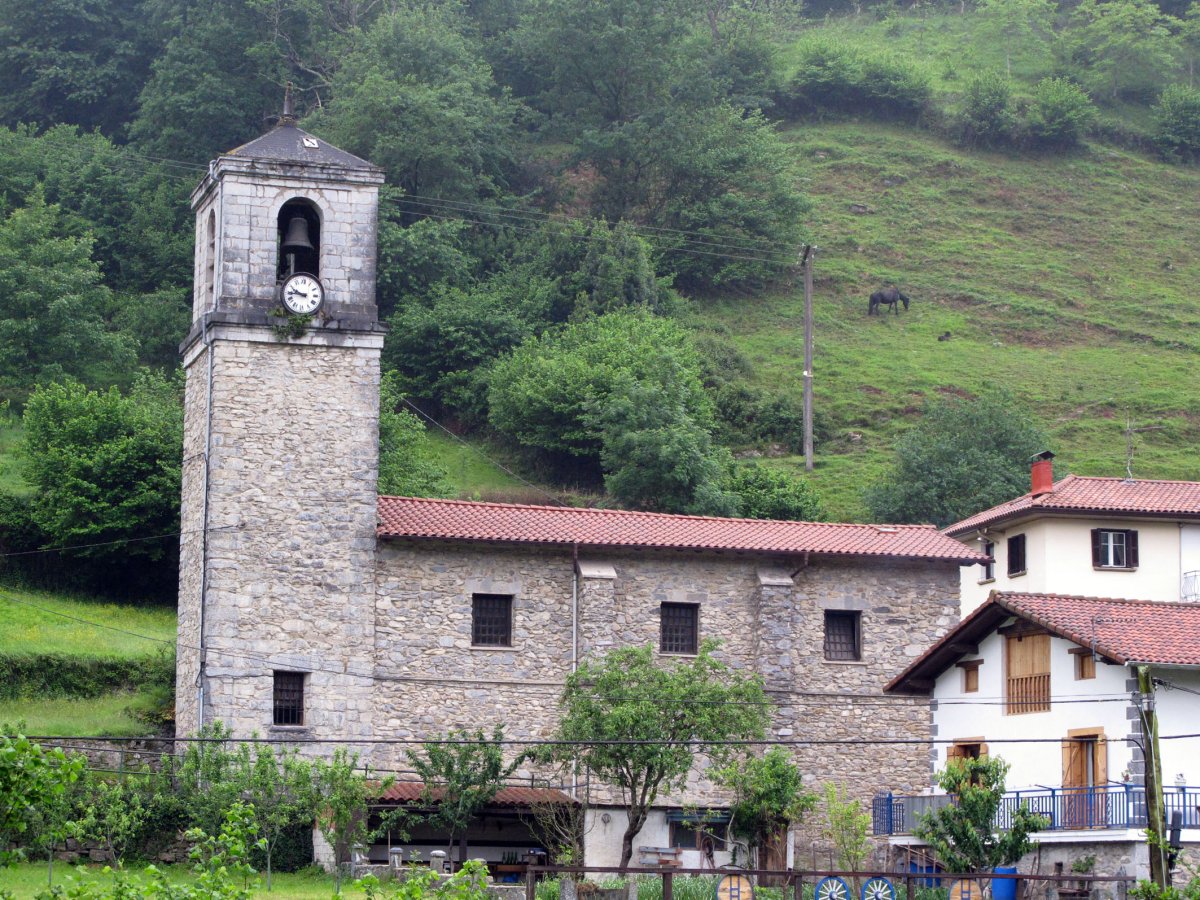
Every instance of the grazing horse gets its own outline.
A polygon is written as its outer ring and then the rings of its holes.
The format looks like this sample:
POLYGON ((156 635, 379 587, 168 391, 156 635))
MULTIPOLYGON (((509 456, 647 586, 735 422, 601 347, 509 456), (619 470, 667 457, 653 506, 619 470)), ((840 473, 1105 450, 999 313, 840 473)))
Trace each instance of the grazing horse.
POLYGON ((869 300, 868 315, 876 314, 880 305, 888 305, 892 307, 892 312, 898 315, 899 311, 899 304, 903 303, 905 311, 909 308, 910 298, 893 286, 871 294, 869 300))

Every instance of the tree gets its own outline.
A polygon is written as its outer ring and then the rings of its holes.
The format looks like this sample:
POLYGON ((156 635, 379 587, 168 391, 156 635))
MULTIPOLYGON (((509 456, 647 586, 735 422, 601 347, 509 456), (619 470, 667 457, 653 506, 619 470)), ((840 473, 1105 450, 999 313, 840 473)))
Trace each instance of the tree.
POLYGON ((134 771, 110 779, 99 775, 90 776, 87 791, 87 800, 82 828, 92 839, 98 841, 118 868, 122 867, 127 852, 150 815, 141 780, 150 771, 134 771))
POLYGON ((316 821, 319 829, 335 855, 335 893, 341 895, 341 872, 340 859, 368 836, 368 804, 373 792, 385 790, 395 780, 390 776, 371 783, 358 771, 360 755, 338 746, 328 760, 318 759, 313 762, 312 782, 316 799, 316 821))
POLYGON ((417 416, 400 406, 403 399, 395 373, 385 373, 381 386, 379 484, 379 493, 390 495, 439 497, 448 495, 453 491, 445 468, 439 463, 431 447, 425 426, 417 416))
POLYGON ((865 501, 876 521, 907 523, 929 522, 942 527, 1028 491, 1029 458, 1046 447, 1046 436, 1007 393, 987 393, 970 400, 936 400, 927 405, 921 422, 899 438, 890 469, 865 492, 865 501))
POLYGON ((46 807, 56 807, 65 802, 68 788, 76 782, 84 771, 85 759, 80 755, 67 756, 61 749, 45 750, 18 732, 5 725, 0 734, 0 868, 10 865, 18 858, 13 848, 40 810, 46 807))
POLYGON ((255 827, 266 862, 267 891, 272 891, 272 858, 280 838, 290 827, 302 822, 310 823, 315 806, 311 762, 301 757, 298 748, 283 749, 278 755, 270 744, 254 744, 252 759, 249 745, 242 743, 239 749, 239 767, 238 778, 241 798, 249 803, 246 810, 255 827))
POLYGON ((976 7, 976 14, 983 26, 983 31, 999 38, 1003 43, 1006 61, 1006 74, 1012 78, 1012 52, 1014 47, 1044 49, 1047 41, 1052 34, 1053 21, 1057 13, 1057 7, 1053 0, 979 0, 976 7))
POLYGON ((717 782, 733 790, 734 798, 731 810, 731 828, 734 834, 745 838, 754 852, 766 851, 768 861, 764 866, 762 859, 752 860, 751 867, 768 868, 786 868, 786 834, 789 827, 815 806, 816 798, 803 788, 802 774, 791 757, 782 747, 771 747, 762 757, 750 757, 740 763, 717 770, 714 774, 717 782))
POLYGON ((824 507, 817 493, 806 480, 790 476, 784 472, 756 463, 740 463, 733 468, 727 488, 738 498, 738 515, 748 518, 809 521, 822 521, 825 517, 824 507))
POLYGON ((24 416, 25 433, 22 448, 26 478, 37 488, 39 499, 30 511, 50 547, 94 545, 73 550, 73 559, 91 561, 100 586, 160 591, 175 583, 178 542, 180 466, 179 449, 182 438, 182 418, 177 384, 158 375, 143 373, 127 396, 112 388, 100 393, 75 382, 44 386, 30 398, 24 416))
POLYGON ((490 803, 505 781, 526 758, 523 754, 508 763, 504 763, 502 745, 504 728, 496 726, 490 740, 480 728, 472 734, 465 730, 451 730, 446 739, 459 743, 425 743, 419 752, 405 751, 409 762, 424 784, 423 800, 434 805, 433 821, 449 832, 449 847, 453 847, 456 835, 461 835, 459 862, 466 863, 467 846, 465 833, 480 811, 490 803))
MULTIPOLYGON (((333 81, 333 94, 328 106, 306 121, 307 125, 341 147, 373 161, 388 172, 390 182, 409 194, 460 199, 495 195, 504 185, 514 160, 514 122, 520 107, 496 85, 480 48, 464 32, 465 24, 451 5, 402 5, 380 17, 363 35, 357 47, 345 56, 333 81)), ((423 209, 409 205, 412 219, 423 209)))
POLYGON ((923 815, 913 834, 927 844, 949 872, 960 873, 984 872, 1017 861, 1034 847, 1028 835, 1048 826, 1048 821, 1043 817, 1032 813, 1024 803, 1012 812, 1008 829, 1000 834, 996 829, 996 816, 1002 801, 1009 764, 1000 757, 950 760, 938 777, 939 787, 955 797, 955 802, 923 815))
POLYGON ((110 294, 91 255, 91 237, 64 237, 59 207, 46 203, 40 191, 33 191, 26 207, 15 210, 0 223, 0 399, 22 404, 36 385, 72 376, 90 385, 108 385, 120 380, 135 366, 134 344, 125 336, 108 330, 101 315, 110 305, 110 294))
POLYGON ((1154 96, 1169 72, 1175 68, 1179 45, 1173 30, 1179 21, 1166 15, 1150 0, 1082 0, 1072 13, 1071 26, 1065 37, 1070 60, 1076 68, 1079 81, 1097 92, 1104 91, 1115 101, 1124 93, 1154 96))
POLYGON ((1200 90, 1183 85, 1167 85, 1153 110, 1155 121, 1155 144, 1166 158, 1192 160, 1200 155, 1200 90))
POLYGON ((971 147, 977 143, 987 146, 1013 140, 1015 134, 1017 119, 1012 107, 1012 92, 1010 80, 1001 73, 984 71, 971 78, 964 92, 960 121, 962 143, 971 147))
POLYGON ((821 833, 833 846, 839 868, 846 871, 862 871, 871 848, 870 832, 871 817, 859 800, 846 797, 842 788, 832 783, 826 783, 823 788, 825 823, 821 833))
POLYGON ((704 640, 696 658, 660 666, 651 647, 616 649, 600 659, 587 659, 568 678, 561 700, 562 714, 556 738, 569 743, 551 748, 548 752, 587 768, 595 777, 619 789, 625 799, 627 819, 619 866, 627 866, 632 856, 634 842, 660 792, 682 789, 699 753, 707 754, 715 765, 727 764, 734 752, 723 741, 761 738, 769 718, 768 705, 760 677, 734 670, 716 658, 717 643, 704 640))
POLYGON ((1095 120, 1096 111, 1088 96, 1078 85, 1064 78, 1044 78, 1035 87, 1033 100, 1028 109, 1028 125, 1030 134, 1036 142, 1044 146, 1059 148, 1069 148, 1077 145, 1095 120))

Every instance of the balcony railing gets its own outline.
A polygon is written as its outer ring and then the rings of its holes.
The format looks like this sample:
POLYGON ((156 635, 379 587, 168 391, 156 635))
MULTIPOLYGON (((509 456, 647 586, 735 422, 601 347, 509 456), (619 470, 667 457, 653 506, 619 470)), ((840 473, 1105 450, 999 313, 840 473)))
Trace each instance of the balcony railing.
MULTIPOLYGON (((1025 805, 1030 811, 1046 817, 1052 831, 1143 828, 1147 825, 1144 787, 1125 784, 1113 784, 1089 788, 1053 788, 1010 792, 1004 795, 995 823, 998 830, 1007 830, 1011 825, 1014 811, 1025 805)), ((874 835, 911 834, 923 814, 954 803, 952 794, 908 796, 881 794, 874 799, 872 808, 874 835)), ((1200 788, 1164 788, 1164 805, 1166 820, 1170 824, 1173 812, 1181 812, 1183 828, 1200 828, 1200 788)))
POLYGON ((1196 602, 1200 601, 1200 571, 1184 572, 1181 578, 1181 600, 1184 602, 1196 602))
POLYGON ((1048 673, 1034 675, 1011 677, 1007 678, 1007 714, 1017 714, 1050 710, 1050 677, 1048 673))

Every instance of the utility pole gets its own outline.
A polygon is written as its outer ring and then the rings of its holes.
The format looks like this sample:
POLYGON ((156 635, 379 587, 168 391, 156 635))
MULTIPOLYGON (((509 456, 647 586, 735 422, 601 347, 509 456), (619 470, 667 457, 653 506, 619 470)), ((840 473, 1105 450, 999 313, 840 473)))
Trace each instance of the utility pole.
POLYGON ((1142 728, 1145 770, 1144 783, 1146 803, 1150 880, 1161 888, 1169 887, 1169 873, 1166 857, 1168 852, 1163 832, 1165 823, 1158 727, 1155 705, 1154 685, 1149 666, 1143 665, 1137 667, 1138 691, 1138 706, 1142 728))
POLYGON ((814 466, 813 437, 813 332, 813 274, 812 270, 815 248, 810 244, 804 246, 802 260, 804 283, 804 360, 803 383, 803 412, 804 426, 803 447, 806 471, 812 471, 814 466))

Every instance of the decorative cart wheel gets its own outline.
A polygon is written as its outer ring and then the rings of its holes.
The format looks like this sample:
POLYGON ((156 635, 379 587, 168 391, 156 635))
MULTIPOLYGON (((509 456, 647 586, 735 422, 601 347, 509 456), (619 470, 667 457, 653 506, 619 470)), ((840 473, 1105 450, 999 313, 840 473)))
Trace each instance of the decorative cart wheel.
POLYGON ((896 890, 892 883, 884 877, 876 876, 867 880, 862 889, 861 900, 896 900, 896 890))
POLYGON ((831 876, 823 879, 817 883, 814 894, 814 900, 851 900, 851 892, 846 882, 839 877, 831 876))

